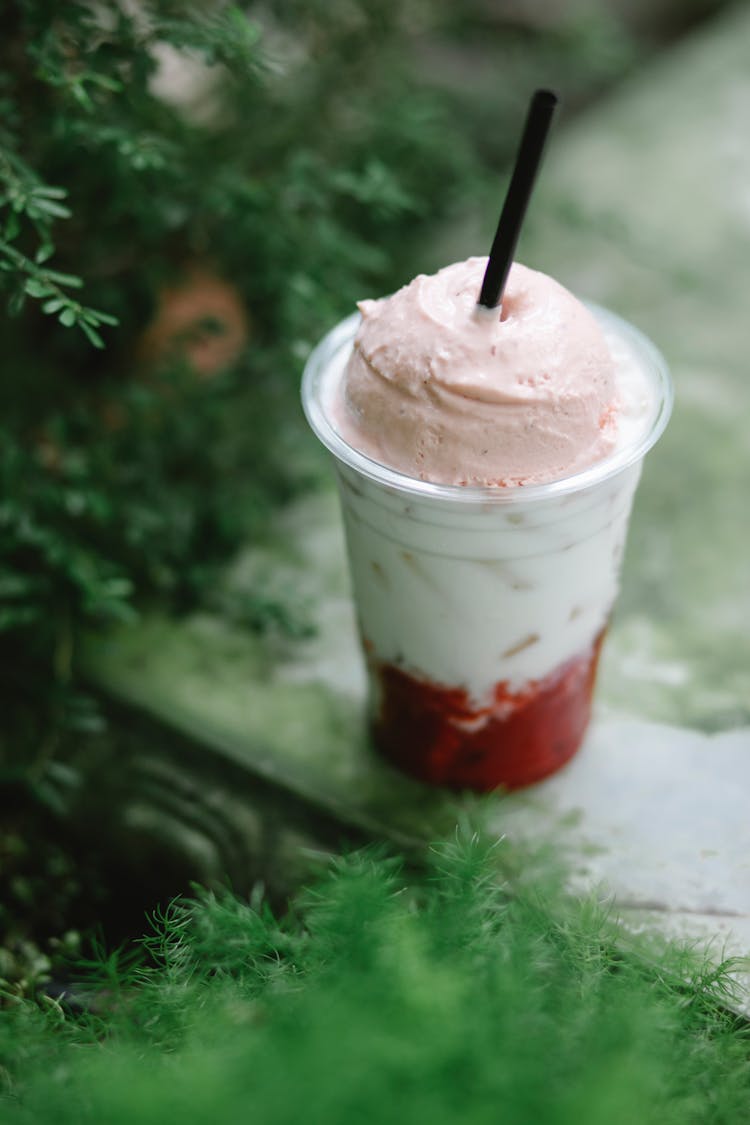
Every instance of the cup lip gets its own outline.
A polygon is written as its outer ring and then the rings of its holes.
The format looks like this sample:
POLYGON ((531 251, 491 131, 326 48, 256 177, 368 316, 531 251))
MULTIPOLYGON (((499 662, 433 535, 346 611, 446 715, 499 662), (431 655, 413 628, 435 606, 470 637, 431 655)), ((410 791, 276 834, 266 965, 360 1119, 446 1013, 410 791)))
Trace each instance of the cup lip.
POLYGON ((662 354, 649 338, 628 321, 604 307, 589 301, 583 301, 604 327, 612 328, 629 343, 643 363, 651 369, 656 389, 660 392, 660 401, 651 424, 636 441, 612 453, 579 472, 545 483, 510 487, 445 484, 414 478, 369 457, 348 443, 334 427, 323 406, 322 395, 324 378, 328 365, 343 347, 353 341, 361 316, 355 312, 340 322, 324 336, 311 353, 304 368, 301 391, 303 411, 315 435, 337 460, 376 484, 410 497, 468 505, 489 505, 510 506, 531 503, 582 491, 601 484, 643 459, 662 434, 672 413, 674 389, 668 366, 662 354))

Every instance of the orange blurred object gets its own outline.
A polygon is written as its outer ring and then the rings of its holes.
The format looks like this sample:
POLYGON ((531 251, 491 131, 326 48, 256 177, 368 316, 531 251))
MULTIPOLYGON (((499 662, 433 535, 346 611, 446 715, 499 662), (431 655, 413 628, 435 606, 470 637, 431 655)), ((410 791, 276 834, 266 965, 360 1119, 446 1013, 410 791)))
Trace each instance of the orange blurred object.
POLYGON ((188 269, 177 284, 166 286, 159 293, 154 317, 140 338, 136 356, 141 364, 151 368, 182 358, 200 377, 210 377, 220 373, 235 362, 245 347, 249 337, 249 320, 244 303, 237 289, 209 268, 202 266, 194 266, 188 269))

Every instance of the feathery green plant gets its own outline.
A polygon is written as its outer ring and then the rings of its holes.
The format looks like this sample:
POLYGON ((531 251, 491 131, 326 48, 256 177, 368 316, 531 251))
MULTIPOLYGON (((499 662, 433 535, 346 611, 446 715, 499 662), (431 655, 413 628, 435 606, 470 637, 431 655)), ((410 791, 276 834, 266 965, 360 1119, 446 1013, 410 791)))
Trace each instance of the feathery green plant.
POLYGON ((685 950, 667 946, 656 961, 631 938, 628 952, 617 951, 617 924, 598 903, 572 904, 550 885, 518 883, 505 845, 491 847, 475 838, 437 847, 427 877, 408 877, 396 860, 368 850, 338 861, 316 886, 304 893, 286 918, 277 920, 263 904, 203 892, 192 902, 177 902, 160 918, 147 942, 150 965, 127 969, 111 958, 99 966, 98 1015, 72 1017, 61 1004, 24 1002, 6 1013, 2 1033, 6 1062, 4 1120, 23 1122, 210 1122, 257 1121, 264 1125, 303 1120, 327 1123, 442 1122, 557 1125, 734 1123, 745 1119, 750 1093, 750 1039, 747 1022, 725 1007, 734 992, 727 964, 716 971, 685 950))

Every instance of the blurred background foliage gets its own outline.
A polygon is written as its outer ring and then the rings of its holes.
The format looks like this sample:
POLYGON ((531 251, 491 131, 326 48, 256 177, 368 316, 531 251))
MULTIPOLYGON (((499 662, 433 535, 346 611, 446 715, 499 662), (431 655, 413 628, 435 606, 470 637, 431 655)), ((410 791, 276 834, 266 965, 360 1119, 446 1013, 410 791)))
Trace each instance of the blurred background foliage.
POLYGON ((0 607, 2 685, 8 753, 22 764, 48 754, 50 727, 87 729, 97 720, 73 689, 75 629, 131 615, 133 596, 155 594, 186 606, 210 589, 212 566, 259 526, 270 508, 300 485, 284 420, 297 412, 294 390, 300 363, 316 334, 359 295, 388 285, 392 249, 445 207, 467 172, 465 146, 447 143, 440 101, 418 88, 408 93, 395 54, 404 18, 398 3, 319 5, 287 3, 255 16, 226 5, 141 4, 135 7, 19 0, 5 17, 0 57, 0 280, 8 306, 0 324, 3 353, 0 607))
MULTIPOLYGON (((640 63, 655 47, 719 5, 716 0, 593 3, 531 0, 289 0, 240 6, 221 2, 8 0, 0 16, 0 564, 0 739, 6 830, 0 873, 3 931, 23 915, 27 934, 64 927, 65 905, 51 906, 44 887, 62 861, 69 903, 81 899, 70 861, 27 845, 28 805, 43 806, 38 832, 55 835, 46 818, 60 813, 64 774, 59 748, 100 731, 102 716, 75 676, 78 631, 129 618, 148 598, 181 609, 211 602, 214 574, 238 544, 260 534, 273 507, 315 481, 315 462, 297 455, 301 427, 297 390, 301 365, 313 342, 360 297, 386 292, 414 275, 431 232, 470 205, 478 183, 500 176, 513 152, 529 92, 538 84, 558 86, 570 114, 640 63)), ((260 590, 242 615, 248 628, 305 631, 260 590)))
MULTIPOLYGON (((412 276, 429 229, 471 199, 474 184, 510 158, 529 91, 540 82, 560 87, 570 110, 633 66, 651 46, 633 8, 584 4, 495 3, 475 0, 457 7, 444 0, 303 0, 240 6, 151 0, 135 5, 15 0, 4 9, 0 59, 0 286, 7 313, 1 317, 0 698, 6 718, 5 751, 18 765, 49 757, 59 729, 90 730, 97 716, 73 685, 76 629, 130 616, 137 597, 158 596, 181 608, 211 593, 212 568, 261 527, 268 510, 306 482, 295 457, 296 387, 301 364, 313 341, 360 296, 386 291, 412 276)), ((280 618, 259 590, 254 627, 280 618)))

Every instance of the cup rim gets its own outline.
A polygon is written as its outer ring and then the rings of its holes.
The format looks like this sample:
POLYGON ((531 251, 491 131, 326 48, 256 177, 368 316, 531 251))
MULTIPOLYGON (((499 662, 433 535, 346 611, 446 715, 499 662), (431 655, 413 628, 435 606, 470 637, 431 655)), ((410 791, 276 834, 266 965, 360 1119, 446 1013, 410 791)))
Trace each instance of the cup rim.
POLYGON ((643 363, 651 369, 654 384, 660 393, 660 401, 651 424, 636 441, 612 453, 577 473, 545 483, 507 487, 495 485, 463 485, 439 483, 412 477, 371 458, 348 443, 332 424, 323 406, 322 397, 324 378, 328 365, 343 347, 352 342, 361 318, 357 311, 340 322, 324 336, 311 353, 304 367, 301 391, 303 409, 309 425, 322 444, 341 462, 376 484, 409 496, 464 505, 492 505, 509 506, 531 503, 582 491, 597 486, 643 459, 662 434, 671 416, 674 398, 674 389, 668 366, 662 354, 649 338, 624 318, 593 302, 585 301, 586 306, 604 326, 614 329, 629 343, 643 363))

